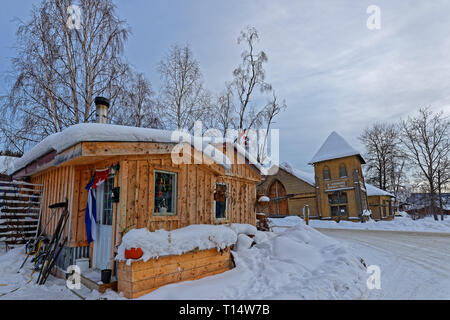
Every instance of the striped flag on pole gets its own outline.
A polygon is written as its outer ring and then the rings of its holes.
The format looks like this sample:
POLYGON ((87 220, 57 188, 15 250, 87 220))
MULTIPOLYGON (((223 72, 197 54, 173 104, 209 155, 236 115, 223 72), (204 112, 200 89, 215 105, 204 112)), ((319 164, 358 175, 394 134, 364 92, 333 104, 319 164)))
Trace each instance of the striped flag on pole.
POLYGON ((97 220, 96 213, 97 215, 96 208, 96 204, 95 189, 105 181, 109 175, 109 167, 108 169, 97 171, 86 186, 86 188, 88 191, 88 198, 85 215, 85 222, 88 244, 96 240, 96 218, 97 220))

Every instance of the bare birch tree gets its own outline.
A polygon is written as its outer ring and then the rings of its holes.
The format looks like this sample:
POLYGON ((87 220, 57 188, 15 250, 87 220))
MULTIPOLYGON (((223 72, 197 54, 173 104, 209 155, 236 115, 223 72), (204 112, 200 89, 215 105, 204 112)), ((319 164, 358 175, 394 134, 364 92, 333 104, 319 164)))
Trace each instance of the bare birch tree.
POLYGON ((444 199, 443 192, 444 190, 449 189, 450 181, 450 157, 447 157, 442 163, 437 173, 437 182, 438 194, 439 204, 441 219, 443 222, 444 218, 444 207, 448 206, 450 204, 449 201, 450 199, 444 199))
POLYGON ((224 134, 230 129, 234 129, 236 125, 237 121, 236 106, 235 106, 233 94, 231 86, 228 82, 226 88, 216 99, 214 107, 214 117, 219 128, 224 134))
POLYGON ((117 106, 112 116, 113 122, 117 124, 138 127, 157 128, 161 127, 161 123, 157 114, 156 106, 156 102, 154 99, 155 94, 149 80, 141 73, 130 73, 127 83, 123 87, 124 92, 120 96, 121 98, 116 105, 117 106))
POLYGON ((121 78, 126 75, 128 68, 122 57, 123 47, 129 31, 125 22, 119 19, 115 13, 115 7, 111 0, 82 0, 77 2, 70 0, 43 0, 39 5, 32 8, 30 20, 26 22, 19 22, 17 33, 17 54, 12 60, 13 70, 10 77, 12 83, 8 99, 2 104, 2 112, 9 117, 6 122, 1 123, 7 145, 22 152, 28 143, 35 143, 48 135, 59 131, 72 124, 90 121, 94 113, 93 100, 96 95, 107 95, 113 102, 121 92, 121 78), (80 7, 79 25, 72 28, 68 22, 71 17, 69 7, 74 4, 80 7))
POLYGON ((382 123, 377 123, 372 126, 365 129, 359 139, 366 148, 365 157, 367 163, 366 168, 366 176, 367 181, 376 185, 381 189, 386 190, 391 187, 391 176, 396 170, 395 166, 398 162, 394 159, 400 155, 398 147, 398 131, 395 125, 393 125, 382 123))
POLYGON ((158 69, 162 82, 158 102, 161 117, 164 121, 167 128, 172 129, 185 129, 189 131, 193 129, 195 121, 204 119, 210 109, 210 95, 204 88, 199 63, 195 58, 192 51, 188 45, 182 47, 175 45, 170 48, 165 58, 159 64, 158 69))
POLYGON ((265 71, 263 66, 268 60, 266 53, 263 51, 257 51, 255 46, 259 39, 258 31, 253 27, 248 27, 243 30, 238 38, 238 44, 244 43, 246 47, 241 55, 242 61, 240 65, 233 71, 233 76, 232 87, 237 100, 237 106, 238 120, 237 129, 241 131, 252 128, 264 112, 259 107, 259 111, 252 102, 252 99, 255 91, 266 92, 272 89, 271 85, 265 82, 265 71))
POLYGON ((274 122, 274 118, 287 108, 285 100, 281 101, 280 102, 274 90, 272 93, 272 97, 266 106, 263 110, 263 114, 262 115, 265 126, 265 133, 263 139, 263 143, 259 147, 257 158, 259 163, 265 163, 267 155, 267 150, 268 136, 271 126, 274 122))
POLYGON ((418 173, 427 183, 428 190, 430 195, 430 207, 435 220, 438 220, 436 209, 436 194, 438 185, 437 180, 439 170, 448 158, 450 151, 450 120, 446 118, 442 112, 434 113, 428 108, 419 109, 419 114, 414 117, 409 117, 401 122, 401 133, 400 138, 410 162, 418 167, 418 173))

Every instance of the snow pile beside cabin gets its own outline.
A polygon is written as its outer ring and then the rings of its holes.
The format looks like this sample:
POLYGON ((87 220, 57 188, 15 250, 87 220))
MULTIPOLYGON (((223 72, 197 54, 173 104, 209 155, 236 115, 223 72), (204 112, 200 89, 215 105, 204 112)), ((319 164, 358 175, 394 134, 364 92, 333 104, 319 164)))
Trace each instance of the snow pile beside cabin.
POLYGON ((80 299, 69 291, 65 285, 65 281, 61 279, 57 279, 52 276, 49 277, 45 285, 38 285, 36 282, 39 272, 32 273, 33 265, 28 258, 28 263, 18 272, 20 266, 25 258, 25 250, 23 245, 3 253, 4 247, 3 243, 1 243, 0 254, 0 285, 0 300, 15 300, 76 300, 80 299))
POLYGON ((202 279, 167 285, 138 299, 193 299, 238 299, 358 299, 367 291, 366 282, 368 276, 358 256, 354 255, 348 247, 340 242, 328 237, 304 224, 299 224, 277 235, 266 231, 270 235, 267 241, 255 245, 250 248, 243 248, 238 251, 232 251, 236 267, 224 273, 202 279))
MULTIPOLYGON (((237 234, 227 226, 203 225, 192 225, 171 231, 167 231, 162 229, 154 232, 149 232, 146 228, 138 229, 132 229, 122 238, 122 242, 118 249, 118 253, 116 260, 126 261, 125 250, 133 248, 141 248, 143 255, 140 260, 148 261, 149 259, 172 255, 179 255, 196 250, 206 250, 216 248, 220 250, 235 244, 237 240, 237 234)), ((127 261, 129 265, 132 260, 127 261)))
POLYGON ((241 234, 250 235, 256 235, 257 233, 258 232, 256 227, 252 225, 246 224, 233 223, 230 227, 237 235, 241 234))
POLYGON ((221 151, 215 148, 204 140, 198 138, 194 138, 187 133, 176 132, 168 130, 152 129, 108 124, 90 123, 83 123, 71 126, 62 131, 51 135, 47 137, 27 152, 15 162, 14 170, 18 171, 35 160, 51 152, 55 151, 59 153, 81 142, 148 142, 171 143, 185 142, 190 144, 198 151, 208 153, 218 163, 228 170, 230 161, 221 151), (172 137, 180 139, 174 141, 172 137))

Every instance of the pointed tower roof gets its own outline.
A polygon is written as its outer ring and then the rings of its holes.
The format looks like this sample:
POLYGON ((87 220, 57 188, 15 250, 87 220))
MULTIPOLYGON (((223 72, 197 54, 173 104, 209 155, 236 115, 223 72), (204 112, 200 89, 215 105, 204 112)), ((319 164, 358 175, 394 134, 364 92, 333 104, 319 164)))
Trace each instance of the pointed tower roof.
POLYGON ((351 156, 358 156, 360 159, 362 164, 366 164, 360 153, 346 142, 344 138, 334 131, 328 136, 328 137, 319 150, 311 160, 308 164, 312 164, 328 160, 341 158, 351 156))

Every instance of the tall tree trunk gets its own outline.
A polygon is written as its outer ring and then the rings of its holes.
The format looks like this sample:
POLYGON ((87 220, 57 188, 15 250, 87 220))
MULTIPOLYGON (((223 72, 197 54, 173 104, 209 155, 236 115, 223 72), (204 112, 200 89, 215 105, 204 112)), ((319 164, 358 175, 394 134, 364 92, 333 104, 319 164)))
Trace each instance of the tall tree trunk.
POLYGON ((442 197, 441 180, 441 172, 442 171, 438 170, 438 189, 439 203, 440 209, 441 221, 444 221, 443 201, 442 197))

